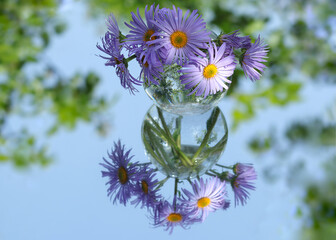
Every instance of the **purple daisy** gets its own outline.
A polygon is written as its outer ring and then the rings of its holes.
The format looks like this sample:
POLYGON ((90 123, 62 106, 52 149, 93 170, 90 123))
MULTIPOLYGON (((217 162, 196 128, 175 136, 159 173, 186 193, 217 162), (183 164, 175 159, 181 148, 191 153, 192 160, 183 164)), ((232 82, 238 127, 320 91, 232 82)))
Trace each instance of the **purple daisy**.
POLYGON ((97 43, 96 47, 101 51, 110 56, 108 57, 104 57, 106 56, 99 55, 100 57, 107 60, 108 61, 104 64, 107 66, 111 66, 115 67, 119 64, 123 62, 124 58, 120 51, 121 51, 118 42, 115 41, 113 36, 114 35, 109 32, 106 32, 104 38, 101 39, 102 43, 102 46, 101 46, 97 43))
POLYGON ((132 20, 130 24, 124 23, 131 29, 129 34, 126 37, 125 43, 126 43, 130 51, 130 54, 135 54, 140 57, 140 59, 144 58, 144 61, 147 62, 147 58, 154 53, 154 46, 146 43, 157 38, 153 34, 158 32, 158 28, 154 23, 153 25, 154 17, 159 10, 159 6, 155 7, 153 3, 148 11, 146 5, 145 12, 146 24, 141 17, 138 8, 136 16, 132 11, 132 20))
POLYGON ((173 10, 169 10, 161 11, 157 14, 156 21, 152 21, 161 31, 153 35, 158 38, 147 43, 156 45, 155 50, 163 47, 167 49, 167 55, 164 59, 166 64, 170 64, 174 62, 181 64, 187 61, 190 57, 198 55, 201 56, 206 56, 199 48, 206 48, 206 43, 211 40, 209 36, 211 34, 206 29, 206 24, 203 20, 202 17, 197 14, 197 10, 195 10, 188 16, 190 12, 188 9, 183 17, 182 10, 173 6, 173 10))
POLYGON ((154 220, 154 226, 157 227, 162 226, 166 228, 165 230, 170 232, 169 233, 171 234, 175 226, 180 226, 185 229, 195 222, 199 222, 199 220, 190 218, 187 212, 183 209, 182 205, 178 204, 176 204, 176 208, 168 202, 163 200, 154 208, 152 216, 154 220))
POLYGON ((98 45, 97 43, 97 48, 109 56, 107 57, 100 55, 99 56, 108 61, 104 64, 107 66, 111 66, 116 67, 116 73, 117 75, 120 79, 121 84, 124 88, 129 90, 133 95, 137 90, 133 85, 133 84, 137 85, 141 85, 142 83, 141 81, 133 77, 129 72, 126 65, 127 65, 127 60, 125 59, 123 54, 121 54, 121 48, 119 44, 119 42, 115 41, 115 40, 112 34, 109 31, 105 33, 105 37, 103 38, 102 39, 102 46, 98 45))
POLYGON ((250 48, 251 46, 251 39, 249 36, 241 37, 237 36, 239 35, 239 30, 237 30, 229 34, 225 34, 221 36, 221 40, 226 43, 229 47, 234 48, 250 48))
POLYGON ((226 45, 224 42, 218 50, 215 43, 210 43, 208 50, 209 58, 192 58, 190 62, 181 69, 181 71, 183 74, 180 78, 182 84, 185 84, 185 88, 188 89, 195 88, 189 95, 196 93, 196 96, 200 96, 204 94, 204 99, 210 94, 214 94, 219 91, 227 90, 230 86, 226 85, 231 83, 231 80, 226 78, 229 77, 233 74, 236 64, 234 61, 234 56, 229 54, 227 57, 225 53, 226 45))
POLYGON ((255 186, 253 184, 253 180, 256 180, 257 176, 257 175, 253 167, 251 168, 245 168, 245 171, 237 172, 237 174, 231 176, 231 185, 234 192, 235 204, 235 206, 239 205, 239 203, 242 205, 246 204, 249 194, 248 190, 255 190, 255 186))
POLYGON ((105 168, 106 168, 106 171, 102 171, 102 177, 108 177, 108 182, 105 184, 109 186, 107 191, 111 201, 113 197, 113 205, 118 201, 122 204, 126 205, 127 201, 131 198, 131 194, 134 189, 134 185, 135 181, 134 177, 137 170, 136 163, 129 163, 133 156, 130 156, 131 149, 125 152, 125 145, 121 145, 120 139, 117 143, 114 143, 114 147, 110 155, 108 152, 109 159, 112 161, 109 161, 103 158, 104 162, 99 164, 105 168))
POLYGON ((196 180, 192 185, 193 193, 192 193, 185 189, 181 189, 187 197, 187 200, 185 197, 182 201, 185 205, 186 210, 190 213, 190 218, 196 218, 200 217, 203 222, 210 212, 214 212, 218 209, 222 209, 226 202, 225 197, 226 195, 225 184, 224 180, 223 182, 218 178, 216 177, 209 180, 203 181, 203 179, 199 179, 199 185, 196 180))
POLYGON ((151 84, 152 83, 157 85, 159 84, 158 80, 160 80, 162 76, 163 68, 163 66, 157 57, 153 56, 145 61, 145 57, 142 57, 143 61, 139 56, 137 59, 141 67, 141 71, 139 76, 142 77, 147 84, 151 84), (152 59, 151 62, 149 59, 152 59))
POLYGON ((260 34, 254 44, 252 44, 250 48, 248 48, 244 54, 242 61, 240 62, 246 77, 250 78, 253 81, 259 80, 261 76, 261 74, 266 66, 262 63, 260 62, 266 62, 267 55, 268 51, 268 45, 263 42, 264 41, 260 39, 260 34))
POLYGON ((152 169, 147 166, 145 166, 136 174, 135 179, 137 183, 134 188, 134 194, 137 198, 130 202, 136 206, 140 205, 141 203, 141 208, 146 207, 148 208, 153 207, 159 203, 160 196, 158 196, 158 191, 161 189, 156 189, 156 185, 158 182, 158 180, 154 178, 156 174, 154 173, 154 169, 152 169))

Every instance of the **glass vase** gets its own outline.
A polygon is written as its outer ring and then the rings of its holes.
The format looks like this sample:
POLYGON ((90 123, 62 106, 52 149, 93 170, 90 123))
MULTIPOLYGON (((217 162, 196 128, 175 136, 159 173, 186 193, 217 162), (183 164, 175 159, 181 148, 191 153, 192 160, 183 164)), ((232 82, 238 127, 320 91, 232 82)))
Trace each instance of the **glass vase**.
POLYGON ((163 110, 158 107, 153 105, 146 114, 142 126, 142 138, 146 154, 151 162, 164 174, 170 177, 182 179, 192 178, 203 175, 208 170, 218 161, 226 146, 228 135, 228 130, 225 118, 221 110, 217 106, 211 110, 201 114, 185 115, 174 114, 163 110))
POLYGON ((147 84, 144 78, 144 89, 147 94, 153 101, 155 105, 161 108, 166 111, 177 114, 181 115, 196 114, 200 114, 210 110, 214 107, 218 105, 219 101, 225 96, 227 91, 219 92, 215 94, 210 94, 205 98, 202 96, 195 96, 195 94, 191 94, 192 90, 187 90, 181 82, 179 77, 183 74, 178 71, 182 68, 175 64, 171 65, 167 65, 164 67, 164 71, 161 75, 161 78, 158 85, 152 84, 147 84))

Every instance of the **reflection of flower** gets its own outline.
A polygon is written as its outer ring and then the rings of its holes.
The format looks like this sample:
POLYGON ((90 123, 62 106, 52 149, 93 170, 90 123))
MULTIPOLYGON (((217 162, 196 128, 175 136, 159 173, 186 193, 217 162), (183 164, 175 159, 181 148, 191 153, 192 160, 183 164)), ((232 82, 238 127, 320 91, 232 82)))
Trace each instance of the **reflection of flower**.
POLYGON ((252 181, 257 179, 257 175, 254 169, 251 165, 236 164, 235 166, 236 170, 234 170, 236 174, 231 176, 231 185, 234 192, 235 198, 235 205, 241 204, 242 205, 246 204, 246 202, 249 196, 249 194, 248 190, 255 190, 255 186, 254 186, 252 181))
POLYGON ((253 165, 248 163, 243 164, 241 163, 236 163, 233 167, 233 171, 235 174, 239 174, 250 171, 251 172, 255 172, 253 165))
POLYGON ((114 196, 113 203, 119 202, 125 205, 130 198, 134 188, 134 175, 136 172, 136 163, 130 163, 130 161, 133 156, 129 156, 131 149, 125 152, 125 146, 120 144, 120 140, 116 143, 114 143, 114 148, 110 154, 108 154, 111 161, 109 161, 104 158, 104 163, 100 164, 108 171, 102 171, 102 177, 108 177, 108 181, 105 185, 109 185, 108 190, 108 195, 111 199, 111 201, 114 196))
POLYGON ((196 217, 200 216, 203 222, 209 213, 215 211, 215 210, 224 208, 226 202, 225 197, 226 193, 225 188, 225 181, 221 182, 219 178, 216 177, 209 180, 203 181, 203 179, 200 179, 199 186, 196 180, 192 185, 193 193, 192 193, 185 189, 183 189, 184 194, 189 198, 183 200, 184 205, 185 203, 186 208, 190 213, 191 217, 196 217))
POLYGON ((132 200, 131 203, 136 205, 141 204, 141 208, 145 207, 145 205, 148 209, 150 207, 154 207, 154 205, 158 204, 159 200, 158 191, 161 190, 156 188, 156 184, 158 183, 158 180, 154 179, 155 176, 154 169, 150 169, 148 166, 144 166, 136 175, 135 178, 137 182, 137 183, 134 187, 134 194, 136 197, 136 199, 132 200))
POLYGON ((168 202, 166 201, 161 201, 155 208, 153 212, 152 216, 154 220, 154 226, 163 226, 167 228, 165 230, 170 232, 170 235, 172 232, 175 226, 181 226, 182 228, 186 228, 192 224, 199 221, 196 219, 190 218, 190 217, 186 211, 182 208, 182 205, 178 204, 177 203, 175 207, 168 202))
POLYGON ((200 96, 204 94, 204 98, 210 94, 214 94, 219 91, 227 90, 229 87, 227 84, 232 82, 226 77, 230 77, 233 73, 236 65, 234 61, 234 55, 225 56, 226 43, 225 43, 217 50, 215 43, 211 43, 208 49, 209 58, 192 58, 189 64, 185 65, 182 69, 181 72, 185 74, 180 77, 182 84, 185 84, 185 89, 195 89, 189 94, 192 94, 196 92, 196 96, 200 96))
POLYGON ((261 75, 261 73, 266 66, 262 63, 268 61, 264 58, 267 58, 268 46, 268 45, 263 42, 260 38, 260 34, 254 44, 251 44, 251 47, 247 49, 241 62, 241 65, 244 71, 245 75, 253 81, 260 79, 261 75))
POLYGON ((189 10, 183 15, 181 9, 174 6, 172 10, 167 10, 165 14, 161 12, 154 23, 162 32, 153 35, 158 38, 148 43, 157 45, 155 48, 165 47, 168 51, 165 61, 166 65, 175 62, 179 64, 188 61, 186 60, 192 56, 199 55, 204 56, 204 53, 198 48, 204 48, 210 40, 209 33, 206 29, 206 25, 202 18, 197 14, 197 10, 195 10, 188 16, 190 11, 189 10))

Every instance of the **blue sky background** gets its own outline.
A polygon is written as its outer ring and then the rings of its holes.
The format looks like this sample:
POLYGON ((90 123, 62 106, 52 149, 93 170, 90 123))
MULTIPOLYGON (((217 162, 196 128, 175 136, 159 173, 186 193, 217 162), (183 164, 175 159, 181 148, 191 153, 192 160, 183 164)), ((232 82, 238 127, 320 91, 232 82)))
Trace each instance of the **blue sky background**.
MULTIPOLYGON (((194 225, 188 230, 176 228, 171 236, 161 228, 152 228, 145 209, 112 205, 106 195, 105 179, 101 178, 99 163, 116 140, 121 139, 132 151, 136 161, 147 161, 140 137, 142 120, 152 103, 141 88, 138 94, 132 96, 120 86, 113 69, 104 66, 104 61, 95 55, 99 53, 95 46, 106 29, 104 19, 93 21, 86 18, 86 10, 81 3, 75 2, 60 10, 60 14, 68 23, 68 29, 62 36, 54 38, 46 57, 54 62, 64 75, 70 75, 78 70, 85 72, 92 69, 99 73, 104 81, 99 90, 99 94, 104 94, 112 98, 117 93, 119 100, 106 114, 106 119, 110 120, 112 127, 108 136, 104 138, 98 136, 92 126, 82 123, 72 132, 62 131, 49 140, 50 149, 57 161, 46 168, 32 167, 27 170, 18 171, 10 164, 1 164, 0 169, 0 240, 85 239, 201 239, 240 239, 259 240, 263 239, 282 240, 296 239, 301 227, 301 221, 296 216, 296 209, 303 192, 296 187, 291 187, 281 180, 274 183, 266 181, 260 174, 266 162, 261 162, 247 150, 247 142, 257 129, 266 131, 275 122, 280 129, 287 127, 286 122, 302 114, 324 114, 318 105, 326 105, 334 96, 335 89, 319 86, 319 91, 315 91, 316 86, 307 86, 302 93, 302 101, 285 108, 275 108, 262 111, 251 121, 239 127, 237 131, 229 133, 229 138, 226 150, 221 158, 220 163, 232 164, 238 161, 254 163, 259 176, 256 184, 257 190, 252 193, 247 205, 210 214, 204 223, 194 225)), ((13 118, 10 124, 12 128, 24 123, 43 140, 43 128, 53 121, 47 114, 43 114, 23 123, 18 119, 13 118)), ((230 113, 234 103, 224 98, 219 106, 225 115, 228 125, 233 125, 230 113)), ((170 180, 163 195, 168 197, 172 195, 173 189, 170 180)), ((131 71, 139 72, 139 68, 133 65, 131 71)), ((272 163, 274 156, 270 155, 268 164, 272 163)), ((246 88, 253 84, 246 80, 246 88)), ((314 171, 314 161, 310 168, 314 171)), ((232 192, 228 192, 232 200, 232 192)), ((319 178, 319 172, 314 173, 319 178)), ((304 153, 308 149, 301 149, 304 153)))

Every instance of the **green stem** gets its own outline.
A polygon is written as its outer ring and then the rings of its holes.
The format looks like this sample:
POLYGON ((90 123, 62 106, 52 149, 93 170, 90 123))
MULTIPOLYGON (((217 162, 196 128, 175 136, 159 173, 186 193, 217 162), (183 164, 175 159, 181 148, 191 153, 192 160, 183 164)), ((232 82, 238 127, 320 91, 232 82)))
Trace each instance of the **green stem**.
POLYGON ((201 144, 196 152, 193 156, 191 160, 194 161, 196 161, 195 160, 201 152, 205 146, 206 146, 209 139, 212 131, 217 121, 220 111, 218 107, 215 107, 210 117, 207 122, 207 132, 202 141, 201 144))
POLYGON ((149 117, 151 121, 155 126, 160 133, 164 136, 166 140, 170 145, 170 146, 174 148, 182 162, 185 166, 192 166, 193 164, 189 158, 185 155, 177 145, 173 139, 170 133, 168 128, 166 128, 166 131, 162 129, 159 125, 153 118, 150 114, 146 115, 149 117))
POLYGON ((175 140, 178 147, 181 148, 181 124, 182 116, 179 116, 176 120, 176 128, 174 136, 175 134, 175 140))
POLYGON ((171 165, 170 161, 169 163, 169 158, 166 152, 163 148, 162 143, 161 145, 160 140, 163 138, 160 136, 155 135, 152 131, 151 125, 149 124, 145 124, 144 129, 146 129, 146 134, 147 132, 150 141, 153 146, 154 150, 152 151, 157 152, 157 155, 161 158, 162 162, 167 162, 168 165, 171 165))
MULTIPOLYGON (((164 159, 161 159, 160 156, 159 156, 153 151, 152 147, 143 134, 142 139, 143 137, 143 142, 147 151, 149 152, 151 156, 157 160, 160 165, 165 166, 166 166, 165 161, 164 163, 164 159)), ((144 128, 146 128, 146 121, 145 124, 144 128)))
POLYGON ((163 186, 165 183, 169 178, 168 175, 167 177, 160 181, 155 184, 156 185, 158 185, 155 190, 156 190, 163 186))
POLYGON ((136 58, 136 55, 133 55, 131 56, 126 59, 127 63, 131 61, 136 58))
POLYGON ((174 193, 174 198, 173 202, 174 212, 176 212, 176 202, 177 194, 178 182, 178 178, 175 178, 174 193))
POLYGON ((233 167, 228 167, 220 164, 216 164, 217 166, 228 169, 233 170, 233 167))
POLYGON ((217 177, 218 176, 207 172, 206 171, 206 175, 213 176, 213 177, 217 177))

